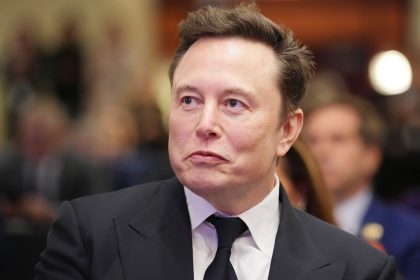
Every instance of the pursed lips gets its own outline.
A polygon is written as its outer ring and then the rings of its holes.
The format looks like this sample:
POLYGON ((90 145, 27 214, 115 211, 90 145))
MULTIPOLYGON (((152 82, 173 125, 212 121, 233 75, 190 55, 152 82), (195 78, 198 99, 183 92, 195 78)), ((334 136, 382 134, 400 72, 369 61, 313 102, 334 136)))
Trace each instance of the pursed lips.
POLYGON ((195 151, 191 153, 188 157, 191 161, 196 162, 215 162, 226 161, 228 160, 219 154, 209 151, 203 151, 199 150, 201 151, 195 151))

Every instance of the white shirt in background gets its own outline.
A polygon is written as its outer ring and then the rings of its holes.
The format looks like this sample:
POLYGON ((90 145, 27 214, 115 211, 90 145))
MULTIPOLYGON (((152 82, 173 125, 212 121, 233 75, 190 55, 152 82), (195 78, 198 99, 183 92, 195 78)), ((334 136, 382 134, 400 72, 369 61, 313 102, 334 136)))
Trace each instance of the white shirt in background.
POLYGON ((373 195, 372 191, 368 187, 360 191, 348 199, 336 205, 334 209, 334 216, 338 226, 342 229, 354 235, 358 235, 362 221, 364 216, 367 211, 372 199, 373 195))

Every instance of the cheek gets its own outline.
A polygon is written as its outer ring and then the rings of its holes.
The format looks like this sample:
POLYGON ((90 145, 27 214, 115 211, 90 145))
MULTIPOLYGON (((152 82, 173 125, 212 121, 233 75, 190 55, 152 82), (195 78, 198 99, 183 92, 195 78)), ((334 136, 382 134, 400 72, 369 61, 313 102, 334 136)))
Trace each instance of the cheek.
POLYGON ((350 162, 354 164, 354 165, 361 166, 364 161, 365 157, 365 153, 358 148, 353 147, 349 147, 345 152, 342 157, 344 161, 345 160, 345 158, 350 165, 350 162))
POLYGON ((186 139, 188 136, 186 130, 188 127, 186 124, 182 125, 182 120, 181 122, 179 118, 172 116, 170 116, 168 124, 169 125, 168 134, 169 138, 168 141, 168 145, 170 156, 172 157, 174 153, 179 153, 181 148, 186 145, 181 145, 186 139))
POLYGON ((256 141, 259 137, 258 136, 258 131, 253 127, 249 125, 242 123, 232 123, 226 122, 227 125, 224 126, 224 131, 227 138, 228 138, 231 145, 235 150, 239 151, 250 150, 254 146, 256 141))
POLYGON ((169 128, 168 133, 169 131, 169 137, 173 138, 173 140, 177 140, 182 136, 186 137, 187 132, 190 127, 190 120, 187 119, 180 114, 176 113, 172 113, 169 118, 168 125, 169 128))
POLYGON ((335 162, 333 163, 336 165, 336 169, 343 178, 346 177, 354 177, 356 173, 357 174, 358 174, 362 165, 363 159, 363 155, 361 158, 360 152, 350 147, 347 149, 343 149, 341 152, 339 157, 337 157, 335 162))
POLYGON ((325 153, 331 153, 331 158, 334 159, 334 162, 339 165, 348 164, 352 162, 358 157, 358 153, 356 149, 351 145, 336 144, 332 144, 334 145, 331 145, 332 149, 327 151, 322 151, 325 153))
POLYGON ((229 137, 231 144, 236 151, 245 154, 252 154, 255 158, 252 160, 265 160, 269 157, 275 157, 277 144, 276 139, 276 135, 272 132, 267 127, 261 126, 238 126, 238 128, 231 128, 229 132, 229 137), (259 156, 255 156, 256 153, 259 156))

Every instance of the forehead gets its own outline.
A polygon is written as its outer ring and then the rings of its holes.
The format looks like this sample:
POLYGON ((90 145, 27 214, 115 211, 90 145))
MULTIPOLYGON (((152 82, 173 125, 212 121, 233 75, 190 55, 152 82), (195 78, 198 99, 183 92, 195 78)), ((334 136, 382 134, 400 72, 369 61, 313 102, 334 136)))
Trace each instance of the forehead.
POLYGON ((273 83, 276 76, 278 63, 274 50, 265 44, 255 41, 234 37, 205 37, 199 39, 189 48, 180 61, 174 75, 174 82, 187 73, 191 72, 189 68, 194 68, 195 71, 219 72, 229 67, 229 71, 235 70, 236 74, 250 74, 252 73, 256 75, 260 74, 270 75, 273 79, 273 83))
POLYGON ((316 109, 309 114, 306 119, 306 124, 308 128, 311 132, 318 131, 319 133, 330 132, 353 132, 358 130, 360 125, 360 118, 356 110, 350 106, 345 104, 338 104, 333 104, 325 105, 321 107, 316 109))
POLYGON ((278 74, 277 59, 273 50, 265 44, 236 37, 230 38, 202 38, 193 44, 181 60, 174 74, 172 89, 173 97, 176 97, 181 88, 193 88, 196 93, 212 96, 224 97, 226 93, 239 92, 246 93, 247 98, 255 105, 265 106, 264 109, 269 111, 276 115, 281 112, 282 97, 278 85, 278 74))

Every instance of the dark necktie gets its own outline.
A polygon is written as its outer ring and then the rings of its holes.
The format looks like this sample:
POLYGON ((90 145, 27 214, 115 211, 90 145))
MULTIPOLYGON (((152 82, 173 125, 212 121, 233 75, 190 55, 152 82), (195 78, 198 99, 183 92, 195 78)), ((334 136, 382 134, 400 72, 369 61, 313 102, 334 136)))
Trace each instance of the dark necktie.
POLYGON ((204 280, 237 280, 236 274, 230 261, 231 249, 233 243, 247 228, 246 224, 239 218, 222 218, 211 215, 207 220, 215 226, 217 232, 218 242, 218 246, 217 251, 215 257, 212 262, 207 269, 204 276, 204 280))

